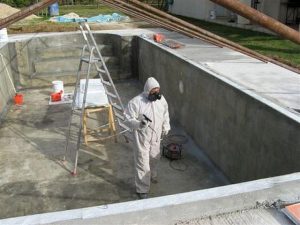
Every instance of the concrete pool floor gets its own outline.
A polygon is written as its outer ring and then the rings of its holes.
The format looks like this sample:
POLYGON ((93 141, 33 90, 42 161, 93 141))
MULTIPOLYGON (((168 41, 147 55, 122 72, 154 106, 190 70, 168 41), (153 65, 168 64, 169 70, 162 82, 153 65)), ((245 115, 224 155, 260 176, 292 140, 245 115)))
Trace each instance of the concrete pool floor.
MULTIPOLYGON (((128 201, 136 199, 133 174, 133 158, 131 144, 127 144, 120 136, 119 142, 109 141, 101 143, 95 142, 88 147, 83 144, 80 152, 78 168, 78 175, 74 178, 57 160, 64 154, 65 138, 69 114, 69 105, 48 106, 50 88, 43 89, 30 89, 23 91, 25 98, 25 103, 22 107, 11 106, 7 116, 0 126, 0 218, 5 218, 71 209, 128 201)), ((154 197, 197 190, 225 185, 229 183, 223 175, 188 137, 188 142, 184 145, 183 160, 171 162, 165 158, 161 158, 159 169, 159 183, 151 186, 150 197, 154 197)), ((135 79, 117 83, 117 88, 125 104, 131 98, 140 92, 142 87, 135 79)), ((181 128, 173 125, 173 134, 186 134, 181 128)), ((65 89, 72 90, 72 86, 65 89)))

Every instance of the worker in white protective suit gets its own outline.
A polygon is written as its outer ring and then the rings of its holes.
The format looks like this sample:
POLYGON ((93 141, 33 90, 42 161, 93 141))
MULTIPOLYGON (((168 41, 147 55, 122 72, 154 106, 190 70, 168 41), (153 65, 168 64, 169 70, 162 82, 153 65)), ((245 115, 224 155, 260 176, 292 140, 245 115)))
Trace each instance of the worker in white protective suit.
POLYGON ((125 116, 128 121, 128 125, 133 131, 135 148, 134 152, 135 168, 135 179, 136 191, 139 198, 147 198, 151 181, 157 184, 157 166, 160 156, 160 143, 162 136, 167 135, 170 129, 168 105, 164 97, 160 93, 160 86, 156 79, 152 77, 147 79, 144 88, 144 92, 134 98, 129 102, 125 112, 125 116))

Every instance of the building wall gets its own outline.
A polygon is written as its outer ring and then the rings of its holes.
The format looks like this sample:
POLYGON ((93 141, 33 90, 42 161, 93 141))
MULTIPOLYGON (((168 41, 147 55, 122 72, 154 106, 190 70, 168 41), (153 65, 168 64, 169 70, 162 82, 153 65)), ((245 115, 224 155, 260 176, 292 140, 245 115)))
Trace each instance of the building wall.
POLYGON ((216 4, 208 0, 183 0, 185 1, 179 0, 174 0, 173 6, 172 4, 169 9, 171 13, 178 15, 180 15, 198 19, 208 19, 210 10, 215 10, 216 6, 216 4))
MULTIPOLYGON (((280 20, 280 12, 281 0, 261 0, 260 8, 259 8, 261 12, 275 19, 280 20)), ((283 20, 282 22, 284 22, 283 20)))
POLYGON ((280 0, 280 4, 279 15, 279 20, 284 23, 286 23, 286 19, 287 7, 286 2, 287 4, 288 0, 280 0))
MULTIPOLYGON (((250 24, 251 22, 247 19, 237 14, 237 23, 240 24, 250 24)), ((251 7, 251 0, 240 0, 241 3, 242 1, 242 3, 251 7)))
MULTIPOLYGON (((200 19, 205 20, 209 19, 209 14, 211 10, 216 10, 216 17, 230 17, 230 10, 225 9, 221 6, 215 4, 208 0, 188 0, 184 1, 178 0, 174 0, 174 4, 170 8, 170 12, 174 14, 179 15, 200 19)), ((270 16, 281 21, 281 22, 285 22, 285 12, 286 8, 282 2, 286 2, 288 0, 260 0, 260 4, 258 4, 258 10, 265 14, 270 16)), ((241 17, 238 18, 238 23, 243 24, 249 24, 249 21, 241 17)), ((251 0, 239 0, 250 7, 251 5, 251 0)))

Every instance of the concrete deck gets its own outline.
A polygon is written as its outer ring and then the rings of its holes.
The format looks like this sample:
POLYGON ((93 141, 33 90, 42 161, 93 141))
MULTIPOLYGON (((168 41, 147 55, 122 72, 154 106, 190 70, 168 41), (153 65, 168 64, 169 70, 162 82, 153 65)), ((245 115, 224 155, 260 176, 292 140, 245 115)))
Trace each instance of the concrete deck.
MULTIPOLYGON (((88 147, 83 145, 80 152, 78 177, 73 177, 57 161, 64 154, 65 135, 69 114, 68 105, 48 106, 50 89, 37 89, 24 91, 25 103, 22 107, 11 106, 6 119, 1 126, 0 131, 0 218, 4 218, 92 206, 127 201, 136 199, 133 175, 133 157, 131 145, 125 143, 123 139, 119 137, 119 144, 112 141, 101 143, 95 143, 88 147)), ((160 196, 208 188, 228 184, 225 178, 212 164, 193 142, 190 138, 188 143, 184 147, 184 159, 173 163, 162 157, 159 169, 159 183, 152 186, 150 197, 160 196)), ((117 84, 118 89, 125 102, 140 92, 141 87, 137 81, 131 81, 117 84)), ((174 126, 173 133, 185 134, 183 130, 174 126)))
POLYGON ((299 193, 300 183, 300 173, 293 174, 242 183, 213 188, 209 189, 142 200, 77 209, 59 212, 47 213, 15 218, 0 220, 0 224, 11 225, 28 224, 48 224, 67 225, 71 224, 76 225, 87 224, 91 225, 120 224, 154 224, 201 224, 209 221, 215 224, 274 224, 291 225, 284 214, 279 211, 281 205, 286 204, 293 203, 296 199, 300 199, 299 193))
MULTIPOLYGON (((227 48, 220 48, 197 39, 187 38, 186 36, 173 32, 161 32, 168 38, 176 40, 185 45, 183 48, 174 50, 164 46, 159 46, 164 49, 179 57, 184 59, 193 64, 206 69, 212 73, 224 78, 228 81, 233 83, 238 87, 243 90, 252 92, 263 98, 270 100, 276 104, 293 112, 300 116, 300 114, 295 111, 300 109, 300 75, 298 74, 271 63, 265 63, 238 52, 232 50, 227 48)), ((158 45, 155 43, 151 41, 153 44, 158 45)))
POLYGON ((253 225, 251 224, 260 225, 264 225, 268 224, 277 225, 292 225, 294 224, 277 209, 250 209, 248 210, 243 210, 219 215, 211 216, 213 217, 199 218, 185 221, 181 221, 174 223, 177 225, 225 225, 236 224, 253 225))

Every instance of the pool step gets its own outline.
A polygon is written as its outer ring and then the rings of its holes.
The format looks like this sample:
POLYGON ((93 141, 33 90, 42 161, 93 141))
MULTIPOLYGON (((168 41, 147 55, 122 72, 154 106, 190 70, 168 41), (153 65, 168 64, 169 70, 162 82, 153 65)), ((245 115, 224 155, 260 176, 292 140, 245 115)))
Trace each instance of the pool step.
MULTIPOLYGON (((36 78, 42 76, 46 76, 50 74, 53 75, 61 75, 67 73, 71 75, 72 74, 76 75, 76 73, 78 69, 79 63, 79 57, 71 57, 67 58, 55 58, 43 59, 34 61, 33 65, 35 73, 32 76, 32 78, 36 78)), ((109 57, 104 57, 104 60, 109 70, 117 70, 119 67, 119 60, 117 57, 111 56, 109 57)), ((92 72, 96 72, 96 69, 94 65, 91 69, 92 72)), ((83 65, 83 70, 87 70, 87 64, 83 65)))
MULTIPOLYGON (((67 45, 62 45, 58 46, 53 46, 46 48, 40 48, 36 49, 36 60, 47 59, 57 58, 70 57, 80 57, 82 46, 78 45, 73 46, 67 45)), ((113 56, 113 47, 110 45, 98 45, 99 50, 100 50, 102 55, 105 56, 113 56)))

